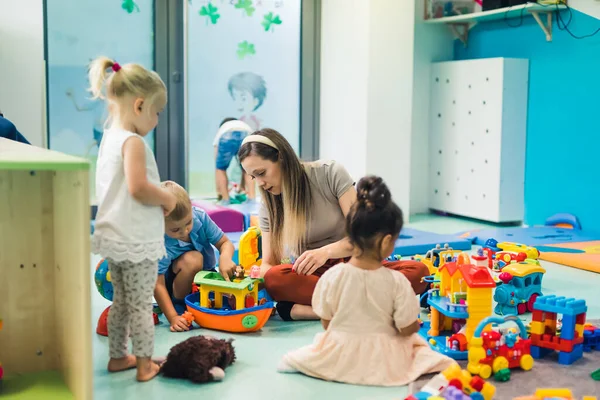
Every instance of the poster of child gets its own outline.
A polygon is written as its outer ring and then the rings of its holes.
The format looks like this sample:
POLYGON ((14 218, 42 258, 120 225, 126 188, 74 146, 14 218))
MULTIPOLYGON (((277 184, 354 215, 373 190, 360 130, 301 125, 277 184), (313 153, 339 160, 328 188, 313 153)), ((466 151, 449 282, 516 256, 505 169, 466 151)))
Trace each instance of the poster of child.
POLYGON ((240 113, 238 119, 249 125, 253 131, 259 130, 261 125, 260 119, 254 114, 263 104, 267 95, 267 90, 266 83, 263 77, 253 72, 241 72, 234 75, 229 79, 228 86, 228 90, 231 97, 235 104, 236 111, 240 113))

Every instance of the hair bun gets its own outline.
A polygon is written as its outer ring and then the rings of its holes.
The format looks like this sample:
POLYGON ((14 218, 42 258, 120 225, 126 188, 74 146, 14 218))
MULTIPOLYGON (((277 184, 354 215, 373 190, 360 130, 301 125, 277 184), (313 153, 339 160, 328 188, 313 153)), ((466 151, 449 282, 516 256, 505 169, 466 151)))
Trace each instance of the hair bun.
POLYGON ((357 185, 358 201, 360 205, 366 207, 368 210, 372 210, 376 208, 384 208, 391 201, 391 193, 381 177, 375 176, 367 176, 359 180, 357 185))

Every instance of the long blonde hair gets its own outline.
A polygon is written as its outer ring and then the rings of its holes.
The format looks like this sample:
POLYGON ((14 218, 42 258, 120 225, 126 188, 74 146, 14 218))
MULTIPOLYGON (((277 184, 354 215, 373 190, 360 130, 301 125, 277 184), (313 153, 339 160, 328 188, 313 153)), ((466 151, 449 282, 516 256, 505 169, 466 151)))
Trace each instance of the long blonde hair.
POLYGON ((261 135, 270 139, 277 148, 258 142, 249 142, 242 145, 238 153, 240 163, 249 156, 254 155, 278 164, 281 169, 282 185, 281 195, 274 195, 260 187, 259 189, 267 209, 270 223, 271 240, 270 244, 274 262, 280 262, 286 251, 297 258, 305 249, 312 199, 310 183, 304 167, 289 143, 279 132, 268 128, 254 132, 253 135, 261 135))
POLYGON ((109 107, 109 114, 112 118, 117 110, 113 103, 126 96, 134 96, 144 98, 149 104, 153 104, 160 99, 166 103, 167 99, 167 92, 165 84, 156 72, 148 70, 139 64, 131 63, 122 66, 113 60, 104 56, 97 58, 90 63, 88 74, 90 85, 89 90, 92 94, 92 99, 107 99, 109 107))

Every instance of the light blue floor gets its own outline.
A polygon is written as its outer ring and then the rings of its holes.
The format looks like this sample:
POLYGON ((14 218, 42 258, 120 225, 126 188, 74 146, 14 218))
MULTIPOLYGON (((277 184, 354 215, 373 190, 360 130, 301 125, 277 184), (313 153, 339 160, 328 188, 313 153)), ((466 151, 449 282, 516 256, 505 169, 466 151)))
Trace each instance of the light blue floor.
MULTIPOLYGON (((93 334, 94 368, 94 399, 166 399, 170 398, 185 399, 217 399, 258 400, 283 399, 287 400, 315 398, 320 399, 387 399, 403 399, 407 394, 407 387, 391 388, 363 387, 326 382, 299 375, 280 374, 276 372, 276 367, 282 355, 288 351, 310 343, 316 333, 322 330, 319 322, 306 322, 284 323, 275 316, 266 325, 260 333, 237 335, 199 329, 186 333, 171 333, 164 319, 156 328, 156 355, 166 355, 172 346, 191 336, 201 334, 224 338, 233 337, 238 361, 226 370, 226 376, 223 382, 201 385, 194 385, 185 381, 168 379, 160 377, 148 383, 140 384, 135 382, 135 371, 112 374, 107 373, 108 349, 107 338, 93 334)), ((588 303, 588 318, 600 319, 600 275, 547 262, 542 262, 547 271, 544 279, 543 288, 545 294, 557 294, 586 299, 588 303)), ((412 217, 410 227, 438 233, 452 233, 487 226, 479 222, 428 215, 412 217)), ((92 318, 94 325, 94 332, 99 315, 110 303, 104 299, 94 289, 92 304, 92 318)), ((94 269, 100 258, 92 256, 91 264, 94 269)), ((500 391, 496 398, 503 399, 500 391)))

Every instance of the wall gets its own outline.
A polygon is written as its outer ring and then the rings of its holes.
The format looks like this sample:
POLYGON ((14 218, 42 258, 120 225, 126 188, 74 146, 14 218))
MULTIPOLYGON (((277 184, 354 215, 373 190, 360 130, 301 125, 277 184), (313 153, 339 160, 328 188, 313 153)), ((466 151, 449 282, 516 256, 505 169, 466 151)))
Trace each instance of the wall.
POLYGON ((39 146, 44 146, 46 142, 45 113, 45 69, 43 61, 44 57, 43 8, 42 0, 0 0, 0 108, 6 117, 13 122, 24 136, 33 144, 39 146))
POLYGON ((411 160, 413 64, 414 30, 414 3, 394 0, 362 1, 327 0, 322 2, 320 153, 321 159, 334 159, 344 164, 356 180, 367 174, 376 174, 384 177, 395 199, 406 214, 410 214, 410 174, 411 160))
POLYGON ((569 7, 570 7, 591 16, 596 18, 600 18, 600 1, 596 0, 568 0, 569 7))
POLYGON ((430 86, 431 63, 436 62, 453 60, 453 36, 447 27, 435 24, 429 25, 421 23, 423 19, 423 0, 417 0, 415 12, 414 59, 413 105, 412 122, 410 196, 410 209, 412 214, 428 212, 429 206, 428 183, 429 175, 429 124, 430 86))
POLYGON ((334 159, 345 165, 351 175, 357 179, 366 173, 367 110, 368 45, 369 25, 369 4, 361 0, 351 0, 350 2, 343 0, 322 1, 321 17, 320 138, 320 148, 319 153, 321 159, 334 159))
MULTIPOLYGON (((546 42, 543 34, 533 18, 526 16, 521 27, 511 28, 503 21, 476 26, 470 33, 468 49, 459 42, 455 42, 455 59, 495 57, 509 57, 526 58, 530 60, 530 78, 528 112, 525 182, 525 223, 530 224, 542 224, 547 217, 559 212, 568 212, 577 215, 586 229, 600 230, 600 213, 597 206, 597 200, 600 196, 600 188, 597 184, 600 168, 597 162, 596 149, 600 148, 600 136, 598 132, 598 111, 597 98, 600 91, 600 80, 597 75, 600 68, 600 35, 578 41, 554 26, 553 43, 546 42)), ((595 31, 599 25, 599 20, 573 10, 573 20, 569 27, 572 32, 582 35, 595 31)), ((520 23, 517 19, 508 22, 512 25, 520 23)))

